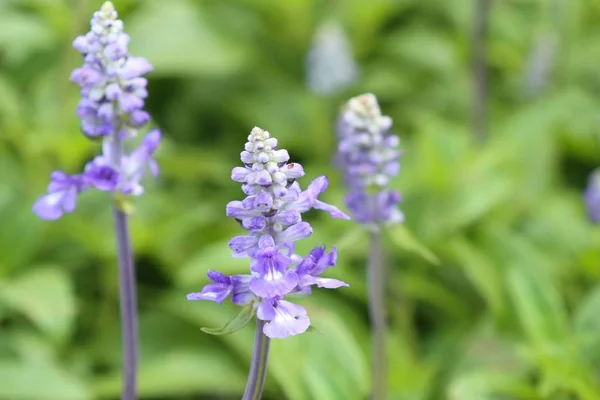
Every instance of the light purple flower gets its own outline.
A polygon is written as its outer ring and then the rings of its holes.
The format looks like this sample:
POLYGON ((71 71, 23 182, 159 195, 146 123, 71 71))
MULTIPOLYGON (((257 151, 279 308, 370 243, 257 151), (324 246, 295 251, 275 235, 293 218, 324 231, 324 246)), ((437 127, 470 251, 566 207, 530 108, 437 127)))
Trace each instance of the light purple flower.
POLYGON ((399 159, 400 155, 398 148, 399 141, 398 136, 389 134, 393 122, 390 117, 382 115, 376 97, 371 94, 365 94, 350 99, 339 117, 337 125, 338 149, 335 159, 335 164, 344 173, 344 180, 350 191, 346 197, 346 204, 351 211, 354 219, 358 222, 375 228, 381 224, 391 224, 403 222, 403 214, 398 210, 397 206, 401 198, 398 192, 391 190, 389 186, 391 178, 397 175, 400 169, 399 159))
POLYGON ((302 261, 295 269, 298 279, 297 291, 303 291, 308 287, 315 285, 320 288, 324 288, 333 289, 349 285, 341 280, 320 277, 328 268, 336 265, 337 257, 337 251, 334 246, 329 254, 325 251, 325 247, 317 247, 306 257, 302 261))
POLYGON ((257 318, 261 320, 268 321, 263 328, 263 333, 270 338, 285 338, 291 336, 300 334, 306 331, 310 325, 310 321, 304 308, 288 301, 276 299, 264 299, 258 307, 257 312, 257 318))
POLYGON ((70 176, 61 171, 54 171, 50 177, 50 183, 48 187, 48 193, 39 198, 33 206, 34 213, 39 217, 46 220, 54 220, 60 218, 64 212, 72 212, 76 206, 77 195, 87 188, 83 180, 83 175, 74 175, 70 176))
POLYGON ((314 208, 328 211, 332 217, 346 219, 350 218, 338 209, 316 198, 327 189, 327 179, 323 176, 315 179, 304 192, 295 179, 305 175, 302 166, 296 163, 289 163, 288 151, 277 148, 279 142, 263 129, 254 127, 240 156, 245 167, 235 167, 231 174, 232 180, 241 183, 246 197, 243 201, 232 201, 227 204, 226 215, 237 220, 248 233, 230 239, 229 245, 234 257, 250 257, 250 275, 236 291, 235 281, 240 275, 232 275, 230 281, 219 274, 219 281, 208 285, 200 293, 190 295, 194 299, 222 300, 231 293, 233 303, 253 303, 259 319, 268 321, 263 330, 264 334, 272 338, 283 338, 304 332, 311 324, 304 308, 284 300, 286 295, 294 296, 310 293, 310 286, 329 288, 348 286, 343 282, 318 276, 330 266, 334 265, 337 254, 334 248, 329 254, 322 248, 315 249, 305 258, 294 254, 294 242, 311 236, 313 227, 302 219, 301 214, 314 208))

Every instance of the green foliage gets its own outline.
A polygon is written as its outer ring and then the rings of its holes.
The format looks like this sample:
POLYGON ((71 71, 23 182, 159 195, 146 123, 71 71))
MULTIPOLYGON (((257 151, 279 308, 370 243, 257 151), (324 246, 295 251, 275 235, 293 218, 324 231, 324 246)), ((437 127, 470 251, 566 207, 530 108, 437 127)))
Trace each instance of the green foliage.
POLYGON ((244 327, 252 320, 255 315, 254 309, 254 305, 252 303, 247 306, 241 308, 239 313, 232 320, 227 323, 221 328, 200 328, 204 332, 213 335, 224 335, 236 332, 244 327))
MULTIPOLYGON (((272 132, 308 174, 303 183, 325 172, 331 179, 324 201, 341 204, 344 191, 339 173, 330 166, 335 144, 332 128, 338 107, 347 97, 368 91, 376 93, 402 139, 402 172, 395 184, 402 192, 406 224, 387 231, 390 399, 425 400, 449 399, 592 400, 600 398, 598 371, 600 364, 600 231, 587 221, 580 196, 588 173, 599 164, 598 129, 600 75, 595 61, 600 53, 600 7, 593 1, 527 0, 493 1, 487 45, 490 75, 489 134, 485 144, 476 145, 469 130, 471 85, 470 48, 475 0, 337 0, 259 0, 205 1, 115 0, 130 33, 133 54, 147 57, 157 68, 150 76, 149 109, 166 140, 158 154, 161 176, 136 203, 131 225, 138 273, 141 339, 140 392, 144 399, 238 398, 244 387, 253 336, 250 326, 226 336, 211 336, 199 331, 204 326, 224 326, 240 311, 235 305, 185 301, 185 294, 202 289, 208 267, 232 274, 247 270, 247 260, 231 258, 226 242, 241 229, 224 215, 225 203, 243 195, 229 178, 247 134, 255 124, 272 132), (361 79, 345 93, 324 99, 309 92, 304 85, 304 58, 318 22, 336 19, 347 29, 361 68, 361 79), (526 79, 535 46, 548 37, 557 38, 546 84, 532 92, 526 79)), ((55 222, 38 221, 29 210, 54 168, 75 173, 99 148, 82 137, 74 111, 78 98, 77 88, 68 81, 70 71, 82 63, 70 44, 75 36, 85 32, 90 17, 101 1, 11 0, 0 2, 0 361, 0 399, 117 399, 120 391, 120 343, 117 277, 109 198, 99 193, 84 193, 75 213, 55 222)), ((349 222, 333 220, 317 212, 307 215, 316 233, 299 246, 302 253, 319 243, 338 246, 340 262, 328 275, 350 282, 350 288, 318 293, 298 301, 308 309, 316 332, 273 342, 265 397, 271 399, 365 399, 369 391, 369 335, 365 284, 366 234, 349 222)))

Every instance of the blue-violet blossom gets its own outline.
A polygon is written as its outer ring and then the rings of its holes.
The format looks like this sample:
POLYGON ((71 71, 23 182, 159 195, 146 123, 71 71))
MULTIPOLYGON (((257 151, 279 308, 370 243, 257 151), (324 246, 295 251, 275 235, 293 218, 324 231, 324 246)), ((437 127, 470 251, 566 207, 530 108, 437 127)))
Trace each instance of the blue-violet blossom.
POLYGON ((400 156, 398 136, 389 134, 392 124, 391 117, 382 115, 376 97, 372 94, 363 94, 349 100, 339 116, 336 129, 338 138, 338 148, 335 158, 335 165, 343 171, 345 184, 350 188, 345 200, 346 204, 351 211, 353 219, 368 226, 375 227, 381 224, 403 222, 404 216, 397 207, 401 199, 399 192, 390 189, 389 185, 391 178, 399 173, 400 165, 398 160, 400 156))
POLYGON ((84 65, 71 73, 71 80, 81 87, 81 98, 76 113, 81 119, 81 127, 84 134, 91 139, 100 138, 103 142, 103 152, 88 163, 81 174, 69 175, 62 171, 54 171, 51 175, 47 194, 41 197, 33 206, 33 211, 42 219, 52 220, 60 218, 64 212, 73 212, 78 194, 89 188, 125 195, 140 195, 143 191, 140 181, 148 168, 155 177, 158 173, 158 166, 152 157, 161 139, 159 130, 152 130, 144 138, 138 148, 128 154, 121 154, 121 140, 135 137, 139 129, 149 121, 150 115, 143 110, 144 100, 147 96, 147 80, 141 76, 153 68, 145 58, 130 56, 128 52, 129 36, 123 32, 123 25, 111 2, 105 2, 99 11, 93 14, 90 32, 73 40, 73 47, 83 55, 84 65))
POLYGON ((258 318, 267 322, 262 333, 271 338, 283 338, 302 333, 308 329, 310 322, 305 308, 285 300, 286 296, 300 296, 310 294, 313 286, 331 289, 349 285, 339 280, 319 277, 326 269, 336 264, 337 252, 333 247, 328 253, 324 247, 315 247, 305 258, 294 253, 295 242, 312 234, 312 227, 302 220, 301 214, 311 209, 325 210, 334 218, 350 219, 347 215, 335 207, 317 199, 318 195, 324 192, 328 184, 326 176, 317 177, 303 192, 295 179, 305 175, 302 166, 297 163, 289 163, 288 151, 277 147, 278 142, 266 131, 256 127, 251 132, 240 158, 245 167, 235 167, 232 171, 232 180, 242 183, 242 189, 247 197, 242 201, 231 201, 226 208, 226 215, 237 220, 246 231, 246 235, 234 237, 229 244, 234 257, 250 257, 250 274, 227 276, 212 270, 207 271, 211 283, 205 286, 201 292, 188 294, 188 300, 210 300, 220 303, 230 296, 233 303, 242 306, 252 303, 258 318))
POLYGON ((584 199, 586 206, 589 218, 595 223, 600 223, 600 169, 596 169, 589 177, 588 185, 585 191, 584 195, 584 199))

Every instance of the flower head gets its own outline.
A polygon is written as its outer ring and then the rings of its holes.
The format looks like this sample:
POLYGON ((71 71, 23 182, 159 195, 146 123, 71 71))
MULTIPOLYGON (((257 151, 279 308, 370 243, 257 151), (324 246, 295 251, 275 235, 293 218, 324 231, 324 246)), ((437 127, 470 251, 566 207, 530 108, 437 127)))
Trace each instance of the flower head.
POLYGON ((74 70, 70 79, 80 86, 82 97, 76 111, 81 120, 82 131, 87 137, 103 139, 102 154, 87 163, 82 174, 69 176, 61 172, 53 172, 47 195, 42 196, 33 206, 33 210, 41 219, 57 219, 65 212, 74 211, 77 195, 87 188, 93 188, 103 191, 137 196, 144 192, 140 182, 147 169, 156 177, 159 171, 157 163, 152 157, 160 141, 160 131, 154 129, 144 137, 139 147, 128 154, 124 151, 122 141, 136 136, 139 129, 149 121, 150 115, 143 110, 144 100, 147 96, 146 79, 140 76, 152 70, 150 63, 143 58, 130 56, 128 52, 129 37, 123 30, 123 26, 111 2, 106 2, 92 18, 90 32, 75 39, 72 46, 83 55, 85 65, 74 70))
POLYGON ((350 209, 357 222, 376 226, 383 223, 398 223, 403 221, 403 214, 396 208, 401 199, 399 193, 389 188, 390 179, 399 173, 400 165, 398 160, 400 156, 398 136, 389 134, 392 125, 392 121, 390 117, 382 115, 376 97, 371 94, 365 94, 350 99, 339 117, 337 125, 338 149, 335 159, 336 166, 343 171, 345 184, 349 187, 349 192, 346 198, 346 204, 350 209))
POLYGON ((105 2, 99 11, 95 13, 91 21, 91 31, 85 35, 77 37, 72 46, 81 53, 84 59, 84 65, 74 70, 70 79, 80 86, 82 98, 77 109, 77 114, 82 120, 82 131, 89 137, 110 136, 116 128, 124 134, 132 134, 149 120, 149 115, 142 110, 147 93, 147 79, 140 77, 153 69, 151 64, 143 58, 130 56, 128 51, 129 37, 124 31, 124 26, 111 2, 105 2))
POLYGON ((214 283, 208 285, 199 293, 188 295, 188 299, 210 300, 221 301, 231 293, 233 302, 239 304, 242 297, 244 305, 251 301, 257 310, 257 317, 268 322, 264 329, 264 334, 275 339, 303 333, 310 324, 306 311, 302 307, 284 300, 286 295, 309 294, 311 285, 327 288, 335 288, 348 285, 338 280, 320 278, 320 274, 335 263, 336 254, 335 249, 327 255, 321 246, 314 250, 305 258, 293 253, 295 241, 309 237, 312 233, 312 226, 302 220, 301 214, 311 209, 325 210, 334 218, 350 219, 347 215, 334 206, 316 199, 327 188, 327 178, 322 176, 314 180, 306 190, 302 191, 296 179, 305 175, 302 166, 296 163, 290 163, 288 152, 278 148, 278 142, 266 131, 256 127, 251 132, 241 156, 244 167, 235 167, 232 171, 232 180, 241 183, 246 197, 243 201, 231 201, 226 208, 226 215, 237 220, 247 232, 243 235, 234 237, 229 244, 234 257, 250 257, 250 275, 235 275, 226 280, 222 275, 209 277, 214 283))

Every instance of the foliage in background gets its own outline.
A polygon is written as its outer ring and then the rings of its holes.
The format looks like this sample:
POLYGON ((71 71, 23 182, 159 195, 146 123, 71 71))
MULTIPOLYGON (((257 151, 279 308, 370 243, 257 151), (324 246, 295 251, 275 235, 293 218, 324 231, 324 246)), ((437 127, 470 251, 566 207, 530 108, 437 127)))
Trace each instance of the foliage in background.
MULTIPOLYGON (((133 225, 140 298, 142 355, 139 387, 144 399, 237 398, 242 391, 251 350, 251 328, 223 337, 206 336, 198 328, 222 326, 234 313, 234 307, 186 302, 184 294, 201 289, 208 267, 234 274, 246 268, 245 260, 232 260, 226 243, 240 228, 223 215, 226 202, 243 196, 229 177, 249 130, 257 124, 274 133, 312 178, 326 170, 332 181, 324 200, 339 204, 343 193, 338 174, 329 166, 335 147, 332 121, 345 98, 367 91, 375 93, 401 137, 403 171, 396 183, 404 195, 405 226, 388 232, 386 246, 394 278, 389 281, 391 399, 444 399, 598 399, 600 355, 600 231, 587 221, 580 198, 587 175, 600 161, 598 142, 600 74, 594 61, 600 57, 600 6, 594 1, 540 0, 493 1, 489 28, 490 136, 484 145, 474 146, 469 126, 471 78, 468 59, 474 0, 337 0, 230 0, 115 0, 132 38, 132 52, 147 57, 157 69, 150 76, 149 110, 164 131, 166 142, 158 155, 163 175, 139 202, 133 225), (334 97, 319 97, 305 88, 305 58, 316 26, 325 19, 338 20, 349 34, 362 75, 354 86, 334 97)), ((77 171, 97 150, 82 136, 74 113, 79 91, 67 78, 80 61, 71 46, 72 38, 86 31, 90 14, 102 3, 90 0, 5 0, 0 2, 0 389, 0 399, 75 400, 118 397, 120 374, 117 279, 109 211, 97 213, 99 197, 82 195, 78 213, 48 225, 36 219, 29 209, 53 168, 77 171)), ((368 329, 364 283, 365 239, 345 221, 322 219, 315 213, 310 221, 315 226, 314 242, 336 243, 341 257, 330 274, 351 284, 349 290, 319 294, 302 301, 319 332, 273 343, 266 396, 271 399, 363 399, 368 394, 368 329)))

